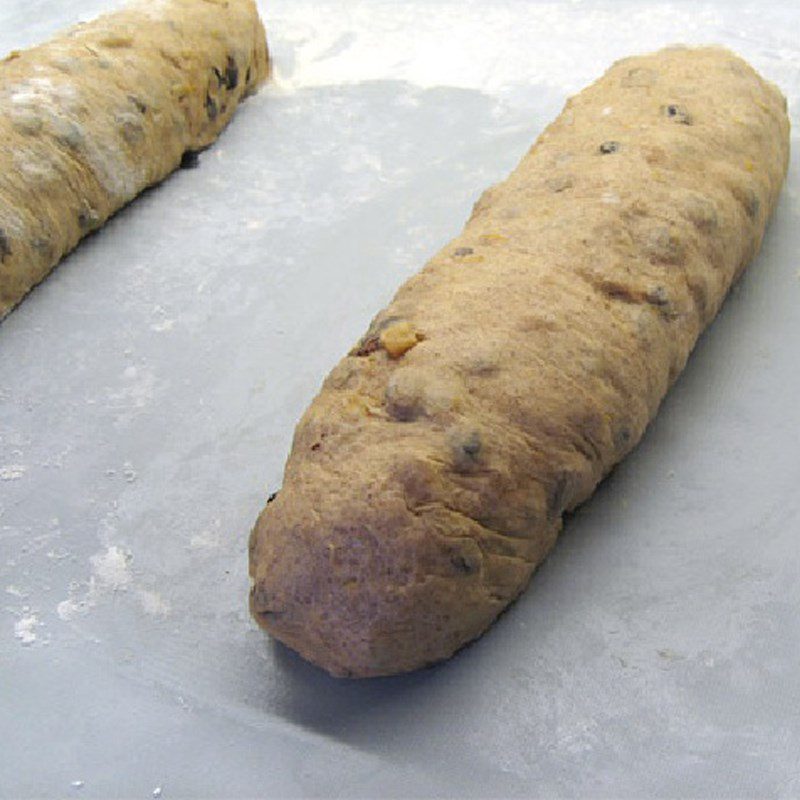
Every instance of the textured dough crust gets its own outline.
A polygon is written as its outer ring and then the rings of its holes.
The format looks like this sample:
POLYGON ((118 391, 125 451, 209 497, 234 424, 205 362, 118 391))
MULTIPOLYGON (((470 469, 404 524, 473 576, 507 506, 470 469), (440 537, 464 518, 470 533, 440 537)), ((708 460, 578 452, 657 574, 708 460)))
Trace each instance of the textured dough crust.
POLYGON ((481 633, 523 589, 561 530, 563 514, 588 498, 604 475, 636 445, 698 338, 718 310, 730 286, 757 251, 787 168, 789 127, 783 95, 731 52, 717 48, 673 48, 615 63, 602 79, 572 98, 507 180, 483 194, 463 232, 402 287, 351 353, 333 370, 296 430, 281 492, 263 511, 251 536, 252 612, 263 627, 313 662, 336 675, 371 676, 407 671, 446 658, 481 633))
POLYGON ((43 45, 7 56, 0 64, 0 319, 80 241, 148 186, 160 181, 180 165, 184 153, 209 146, 228 122, 240 100, 252 92, 267 76, 269 67, 265 33, 253 0, 144 0, 134 6, 78 26, 43 45))

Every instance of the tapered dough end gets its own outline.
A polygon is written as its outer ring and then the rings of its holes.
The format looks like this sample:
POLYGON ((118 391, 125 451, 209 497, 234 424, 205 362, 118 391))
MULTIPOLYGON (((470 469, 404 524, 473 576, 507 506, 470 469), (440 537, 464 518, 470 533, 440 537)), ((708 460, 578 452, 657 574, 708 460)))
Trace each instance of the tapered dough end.
POLYGON ((251 537, 251 610, 258 623, 272 635, 336 677, 371 677, 401 673, 444 660, 482 633, 527 584, 534 563, 518 558, 503 558, 503 585, 488 589, 483 572, 499 566, 488 564, 476 541, 453 534, 453 523, 435 513, 413 514, 405 504, 400 487, 348 483, 373 499, 361 506, 336 495, 308 497, 310 502, 292 503, 278 495, 258 520, 251 537))
MULTIPOLYGON (((499 510, 500 502, 514 493, 512 460, 525 444, 482 430, 483 440, 495 439, 494 446, 481 449, 474 430, 456 424, 433 431, 408 424, 395 430, 382 415, 363 407, 348 394, 335 391, 321 395, 297 426, 293 446, 294 460, 287 465, 283 487, 261 514, 250 537, 251 611, 261 626, 309 660, 336 676, 369 677, 405 672, 443 660, 485 631, 496 617, 524 589, 534 569, 554 543, 562 522, 547 511, 554 498, 543 489, 528 491, 512 512, 499 510), (537 537, 520 535, 536 519, 537 537), (462 483, 454 495, 454 478, 462 483)), ((375 353, 353 365, 350 356, 329 376, 326 387, 341 386, 353 369, 378 369, 385 354, 375 353)))

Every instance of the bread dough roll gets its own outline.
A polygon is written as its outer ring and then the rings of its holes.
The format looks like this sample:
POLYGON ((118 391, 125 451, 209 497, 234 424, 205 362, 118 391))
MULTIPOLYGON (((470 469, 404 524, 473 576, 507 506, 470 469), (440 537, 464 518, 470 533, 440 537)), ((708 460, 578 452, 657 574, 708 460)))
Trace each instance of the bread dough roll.
POLYGON ((604 475, 637 444, 702 331, 714 317, 732 283, 757 252, 787 169, 789 128, 783 95, 736 55, 720 48, 672 48, 615 63, 605 76, 570 100, 507 180, 482 195, 464 231, 403 286, 349 355, 333 370, 297 428, 281 491, 262 513, 251 536, 252 613, 270 633, 334 675, 375 676, 411 670, 445 658, 482 633, 521 591, 555 542, 564 514, 588 498, 604 475))
POLYGON ((143 0, 133 6, 76 27, 49 42, 22 52, 12 52, 0 64, 0 319, 87 234, 98 227, 145 188, 160 181, 180 165, 183 156, 211 144, 227 123, 242 98, 253 92, 268 75, 268 55, 264 30, 253 0, 143 0))

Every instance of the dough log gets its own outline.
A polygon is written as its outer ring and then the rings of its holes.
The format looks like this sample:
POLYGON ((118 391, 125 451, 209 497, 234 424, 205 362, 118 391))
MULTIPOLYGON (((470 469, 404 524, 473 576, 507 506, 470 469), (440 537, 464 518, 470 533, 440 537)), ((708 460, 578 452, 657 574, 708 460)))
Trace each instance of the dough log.
POLYGON ((636 445, 702 332, 718 311, 730 286, 757 252, 787 169, 789 128, 784 97, 742 60, 723 48, 671 48, 615 63, 601 79, 571 99, 510 176, 482 196, 463 232, 401 288, 349 355, 337 365, 297 427, 281 491, 262 513, 251 536, 251 611, 267 631, 336 676, 376 676, 408 671, 446 658, 482 632, 523 589, 558 537, 563 514, 588 498, 604 475, 636 445))
POLYGON ((128 8, 75 28, 38 47, 9 54, 0 64, 0 319, 88 233, 97 228, 145 188, 160 181, 179 166, 184 156, 209 145, 227 124, 241 99, 251 93, 267 77, 269 66, 265 34, 253 0, 142 0, 128 8))

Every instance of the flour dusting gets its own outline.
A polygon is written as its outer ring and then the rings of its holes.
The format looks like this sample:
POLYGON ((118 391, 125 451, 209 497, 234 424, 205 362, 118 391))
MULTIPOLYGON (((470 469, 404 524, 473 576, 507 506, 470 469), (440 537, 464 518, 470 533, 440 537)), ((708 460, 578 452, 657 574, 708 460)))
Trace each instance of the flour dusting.
POLYGON ((39 621, 38 616, 34 613, 28 613, 14 623, 14 636, 25 646, 32 645, 37 639, 36 629, 42 624, 39 621))
POLYGON ((192 549, 203 550, 213 550, 219 547, 222 543, 221 532, 222 520, 219 518, 213 518, 208 525, 190 537, 189 545, 192 549))
POLYGON ((401 4, 379 3, 297 3, 275 20, 275 27, 293 48, 295 68, 286 74, 277 73, 282 86, 290 89, 374 80, 402 80, 424 87, 443 85, 494 92, 521 82, 534 82, 573 92, 604 71, 615 59, 675 42, 704 42, 704 29, 721 23, 718 11, 705 4, 684 5, 666 2, 639 7, 626 3, 622 9, 615 4, 590 8, 578 3, 528 3, 523 14, 515 2, 480 7, 473 3, 412 1, 401 4))
POLYGON ((27 467, 25 465, 15 464, 9 464, 11 465, 0 466, 0 481, 10 481, 17 480, 23 477, 27 471, 27 467))
POLYGON ((108 407, 123 410, 141 409, 150 404, 154 397, 156 382, 155 376, 149 368, 130 365, 123 370, 122 377, 124 382, 117 390, 108 388, 105 402, 108 407))
POLYGON ((56 611, 57 615, 61 620, 66 622, 72 620, 76 617, 84 614, 90 610, 96 603, 96 588, 93 579, 90 579, 86 592, 79 596, 80 586, 78 583, 70 586, 70 596, 65 600, 57 604, 56 611))
POLYGON ((746 20, 753 33, 745 38, 730 26, 730 18, 719 6, 704 2, 686 4, 673 2, 629 3, 540 2, 523 4, 507 0, 486 5, 468 0, 350 3, 275 0, 262 8, 268 25, 289 49, 292 57, 283 61, 278 54, 273 87, 279 91, 379 80, 405 81, 420 87, 447 86, 502 94, 520 85, 543 85, 567 93, 576 91, 598 77, 617 59, 678 43, 729 45, 789 92, 796 92, 799 66, 794 42, 777 40, 771 49, 758 42, 758 17, 746 20))
POLYGON ((74 582, 70 584, 68 598, 57 604, 56 611, 61 621, 69 621, 90 611, 105 595, 127 590, 133 579, 130 567, 132 556, 130 552, 113 544, 90 558, 92 573, 86 582, 74 582))
POLYGON ((148 590, 139 590, 138 597, 141 607, 148 615, 156 617, 164 617, 168 615, 171 608, 169 602, 156 592, 148 590))
POLYGON ((132 582, 132 576, 129 566, 132 557, 131 553, 116 546, 109 546, 106 551, 95 554, 89 559, 93 569, 93 574, 100 586, 115 591, 126 588, 132 582))

